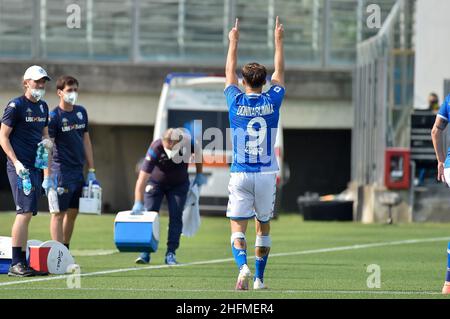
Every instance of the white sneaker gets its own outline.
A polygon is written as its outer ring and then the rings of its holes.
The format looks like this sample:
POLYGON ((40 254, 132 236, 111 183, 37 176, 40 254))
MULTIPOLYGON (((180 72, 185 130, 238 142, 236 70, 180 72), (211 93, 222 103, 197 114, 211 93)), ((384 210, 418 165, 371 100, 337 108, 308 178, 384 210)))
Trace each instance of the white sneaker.
POLYGON ((254 290, 263 289, 267 289, 267 288, 261 280, 260 278, 255 278, 253 288, 254 290))
POLYGON ((236 283, 235 289, 238 290, 248 290, 249 288, 249 283, 251 276, 251 272, 249 268, 246 264, 244 264, 241 269, 236 283))

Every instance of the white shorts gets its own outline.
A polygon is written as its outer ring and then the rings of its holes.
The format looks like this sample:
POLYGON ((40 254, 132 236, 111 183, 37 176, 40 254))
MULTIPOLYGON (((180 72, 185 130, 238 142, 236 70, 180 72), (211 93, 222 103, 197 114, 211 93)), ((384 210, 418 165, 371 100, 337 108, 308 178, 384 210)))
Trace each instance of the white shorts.
POLYGON ((261 222, 268 222, 273 216, 276 192, 276 173, 248 173, 240 172, 238 173, 231 173, 231 176, 228 188, 229 190, 229 198, 227 210, 227 217, 234 219, 249 219, 255 217, 261 222))
POLYGON ((449 188, 450 186, 450 168, 445 168, 444 170, 444 174, 445 180, 449 188))

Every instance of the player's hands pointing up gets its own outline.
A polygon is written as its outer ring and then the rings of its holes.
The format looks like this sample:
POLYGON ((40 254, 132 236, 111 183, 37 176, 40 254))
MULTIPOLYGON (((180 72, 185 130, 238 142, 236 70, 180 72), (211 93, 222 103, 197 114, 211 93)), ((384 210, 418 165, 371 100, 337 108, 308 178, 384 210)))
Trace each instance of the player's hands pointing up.
POLYGON ((284 35, 284 29, 283 24, 280 24, 278 15, 276 18, 275 30, 274 34, 275 38, 275 40, 282 40, 284 35))
POLYGON ((237 17, 234 26, 229 33, 229 40, 232 41, 236 41, 236 43, 239 39, 239 21, 237 17))

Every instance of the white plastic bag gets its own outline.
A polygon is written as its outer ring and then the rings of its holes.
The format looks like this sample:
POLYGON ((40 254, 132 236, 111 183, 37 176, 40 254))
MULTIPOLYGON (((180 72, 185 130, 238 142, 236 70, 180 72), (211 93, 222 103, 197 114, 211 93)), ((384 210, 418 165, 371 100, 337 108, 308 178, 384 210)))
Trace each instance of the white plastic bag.
POLYGON ((183 222, 182 234, 187 237, 191 237, 195 235, 199 228, 201 223, 199 207, 199 189, 197 185, 192 185, 188 191, 187 198, 183 212, 182 220, 183 222))
POLYGON ((58 213, 60 212, 58 200, 58 196, 56 191, 54 188, 50 188, 48 191, 47 198, 48 196, 49 209, 50 213, 58 213))

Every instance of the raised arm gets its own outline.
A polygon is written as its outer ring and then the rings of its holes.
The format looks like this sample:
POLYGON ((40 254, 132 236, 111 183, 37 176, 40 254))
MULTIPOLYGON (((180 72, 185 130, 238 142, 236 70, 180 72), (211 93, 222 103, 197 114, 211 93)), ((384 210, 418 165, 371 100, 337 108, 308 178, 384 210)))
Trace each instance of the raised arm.
POLYGON ((432 140, 436 156, 438 163, 438 173, 437 180, 440 181, 445 182, 444 171, 445 154, 444 149, 443 140, 444 130, 446 129, 448 122, 447 120, 437 115, 435 123, 433 127, 431 135, 432 135, 432 140))
POLYGON ((285 66, 284 57, 284 52, 283 41, 284 31, 283 24, 279 24, 279 16, 276 17, 276 22, 274 36, 275 47, 274 62, 274 72, 271 79, 271 83, 279 85, 284 87, 284 70, 285 66))
POLYGON ((226 83, 225 88, 231 84, 238 85, 238 77, 236 72, 237 62, 237 52, 239 37, 239 22, 237 18, 234 26, 229 33, 229 46, 228 51, 225 71, 226 77, 226 83))

